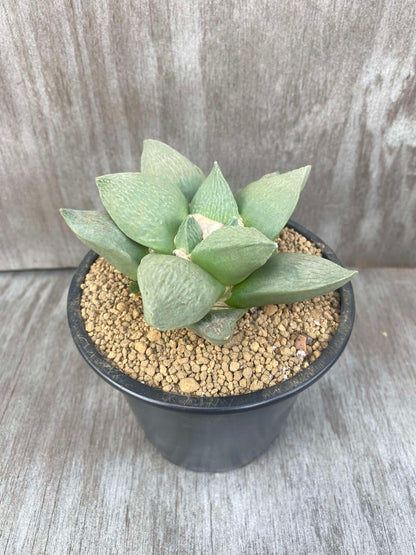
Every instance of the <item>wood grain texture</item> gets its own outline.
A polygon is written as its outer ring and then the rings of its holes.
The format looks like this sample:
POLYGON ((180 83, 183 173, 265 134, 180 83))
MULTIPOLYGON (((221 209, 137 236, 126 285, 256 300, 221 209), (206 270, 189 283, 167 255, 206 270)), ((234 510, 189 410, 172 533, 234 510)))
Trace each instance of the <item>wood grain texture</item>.
POLYGON ((416 468, 415 351, 416 270, 363 270, 354 282, 358 312, 355 330, 345 353, 331 373, 302 394, 292 411, 282 435, 267 453, 247 467, 224 474, 199 474, 176 467, 163 459, 144 437, 121 394, 111 389, 87 367, 73 345, 66 322, 65 307, 70 271, 4 273, 0 275, 1 310, 0 435, 0 552, 10 554, 175 554, 255 555, 260 554, 382 554, 409 555, 416 552, 414 528, 416 512, 416 468))
POLYGON ((142 139, 149 137, 161 139, 183 152, 207 171, 217 159, 234 189, 277 168, 283 171, 312 163, 312 176, 294 217, 327 240, 345 263, 356 265, 416 265, 416 121, 415 117, 416 3, 412 0, 378 0, 364 3, 358 0, 270 2, 255 0, 182 2, 178 0, 99 2, 45 0, 41 2, 5 0, 0 6, 1 100, 0 171, 0 269, 76 266, 84 250, 58 216, 58 207, 93 209, 100 206, 93 178, 109 172, 138 170, 142 139))

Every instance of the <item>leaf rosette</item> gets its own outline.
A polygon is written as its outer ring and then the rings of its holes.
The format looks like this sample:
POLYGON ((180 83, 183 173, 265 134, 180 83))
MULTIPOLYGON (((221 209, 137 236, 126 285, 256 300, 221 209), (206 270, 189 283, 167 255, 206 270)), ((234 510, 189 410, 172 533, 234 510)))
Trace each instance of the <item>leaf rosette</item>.
POLYGON ((249 307, 300 301, 333 291, 348 282, 356 272, 342 267, 324 258, 296 253, 278 253, 275 240, 293 213, 310 172, 309 166, 281 174, 277 172, 266 175, 243 188, 234 195, 216 161, 207 178, 198 167, 170 146, 155 140, 145 140, 140 172, 110 174, 97 178, 97 185, 106 212, 61 209, 61 213, 68 225, 82 242, 131 279, 130 290, 142 296, 145 321, 161 331, 185 327, 212 343, 223 344, 231 338, 236 323, 249 307))

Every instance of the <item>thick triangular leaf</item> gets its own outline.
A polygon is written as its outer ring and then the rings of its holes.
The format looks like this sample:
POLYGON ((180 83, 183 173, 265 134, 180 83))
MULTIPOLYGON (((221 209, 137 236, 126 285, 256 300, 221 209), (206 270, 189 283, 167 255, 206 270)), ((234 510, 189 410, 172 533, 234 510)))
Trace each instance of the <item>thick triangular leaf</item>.
POLYGON ((121 272, 132 279, 136 279, 138 265, 140 261, 148 252, 147 248, 133 241, 122 232, 106 212, 74 210, 70 209, 61 209, 60 212, 68 225, 83 243, 100 255, 121 272))
POLYGON ((145 319, 148 324, 162 330, 174 329, 188 326, 202 319, 208 312, 225 291, 225 287, 204 270, 190 261, 174 256, 155 254, 150 254, 142 259, 137 275, 140 289, 142 295, 145 319))
POLYGON ((310 172, 311 167, 307 166, 283 174, 273 173, 264 176, 259 180, 250 184, 236 193, 237 204, 245 225, 256 228, 270 239, 274 241, 292 215, 310 172))
POLYGON ((197 214, 201 214, 215 221, 225 224, 234 216, 238 216, 238 207, 231 190, 223 175, 217 162, 215 162, 212 170, 209 175, 204 181, 196 193, 190 205, 191 213, 197 214))
POLYGON ((168 145, 162 142, 155 140, 149 139, 144 141, 141 162, 141 171, 148 174, 164 176, 172 183, 179 187, 189 202, 205 178, 203 172, 194 164, 184 156, 168 145))
POLYGON ((188 207, 186 199, 178 188, 162 178, 140 173, 119 173, 102 176, 97 178, 97 184, 103 204, 112 218, 120 229, 130 238, 157 251, 170 254, 174 248, 174 238, 181 222, 188 215, 188 207))
POLYGON ((273 304, 282 304, 300 301, 322 295, 337 289, 349 281, 356 272, 342 267, 326 259, 316 256, 297 253, 279 253, 272 256, 266 264, 233 289, 231 297, 225 302, 231 306, 243 308, 273 304))
POLYGON ((192 215, 189 215, 182 223, 179 228, 177 234, 175 238, 175 247, 178 249, 184 249, 187 254, 191 253, 194 248, 203 238, 202 230, 192 215))
POLYGON ((244 315, 247 309, 234 309, 227 308, 223 309, 216 309, 212 310, 200 321, 187 327, 188 329, 197 335, 217 345, 222 345, 231 339, 237 320, 244 315))
POLYGON ((190 259, 206 270, 222 283, 229 285, 235 284, 240 282, 265 263, 277 247, 276 243, 271 241, 256 229, 237 226, 226 226, 212 233, 194 248, 190 259))

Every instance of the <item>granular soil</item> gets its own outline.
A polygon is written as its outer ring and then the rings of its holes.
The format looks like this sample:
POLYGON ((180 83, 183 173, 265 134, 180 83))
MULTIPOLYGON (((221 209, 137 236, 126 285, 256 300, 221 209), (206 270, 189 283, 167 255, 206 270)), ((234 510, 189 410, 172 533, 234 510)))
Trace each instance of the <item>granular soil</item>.
MULTIPOLYGON (((337 292, 289 305, 271 305, 250 309, 237 323, 234 335, 229 342, 222 346, 214 345, 185 329, 181 329, 162 332, 147 325, 144 319, 141 298, 130 292, 128 286, 129 280, 100 256, 92 265, 82 286, 81 311, 87 333, 103 356, 121 371, 140 382, 167 392, 208 397, 245 394, 269 387, 292 377, 320 356, 338 327, 340 312, 340 298, 337 292)), ((300 252, 322 256, 320 248, 292 229, 284 228, 277 241, 280 252, 300 252)))

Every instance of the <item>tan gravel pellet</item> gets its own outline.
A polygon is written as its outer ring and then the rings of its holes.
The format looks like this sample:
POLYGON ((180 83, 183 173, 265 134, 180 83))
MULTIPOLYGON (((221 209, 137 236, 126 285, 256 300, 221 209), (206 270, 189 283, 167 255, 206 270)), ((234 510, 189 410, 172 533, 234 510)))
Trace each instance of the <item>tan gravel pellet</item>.
MULTIPOLYGON (((313 299, 289 305, 271 305, 251 309, 238 321, 233 338, 224 346, 213 345, 185 329, 174 330, 162 332, 147 325, 144 319, 141 298, 129 292, 128 286, 129 280, 99 256, 92 266, 82 286, 81 311, 86 330, 101 353, 116 367, 134 379, 167 392, 208 397, 245 394, 280 383, 292 377, 318 358, 329 342, 338 327, 340 308, 339 293, 332 293, 313 299)), ((321 255, 319 248, 297 232, 285 228, 277 240, 280 251, 321 255)))
POLYGON ((180 380, 179 385, 181 392, 188 394, 193 393, 199 389, 199 384, 194 378, 190 377, 188 378, 184 378, 180 380))

